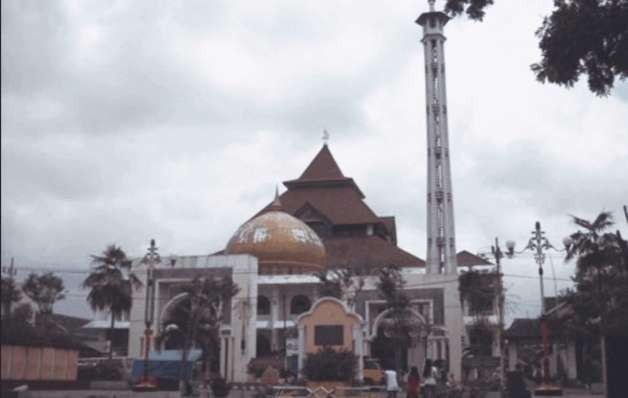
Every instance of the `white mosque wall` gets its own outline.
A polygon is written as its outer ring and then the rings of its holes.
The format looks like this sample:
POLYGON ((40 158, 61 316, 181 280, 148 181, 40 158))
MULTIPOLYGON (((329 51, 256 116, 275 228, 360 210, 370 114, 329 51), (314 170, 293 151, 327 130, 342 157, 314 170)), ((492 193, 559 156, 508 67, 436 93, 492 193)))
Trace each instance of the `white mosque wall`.
MULTIPOLYGON (((175 261, 173 266, 170 262, 156 266, 155 272, 155 310, 153 316, 154 322, 152 326, 153 338, 159 329, 163 313, 169 302, 174 298, 167 288, 168 285, 190 281, 195 274, 223 275, 227 269, 235 284, 239 287, 239 292, 231 299, 231 307, 225 322, 220 331, 221 346, 220 363, 221 374, 230 381, 241 382, 246 381, 246 370, 248 362, 256 356, 257 279, 258 269, 257 259, 249 255, 216 255, 214 256, 192 256, 172 257, 175 261)), ((141 359, 143 355, 142 347, 145 328, 144 317, 146 298, 146 268, 138 263, 135 272, 144 285, 133 293, 133 305, 130 318, 129 343, 129 357, 141 359)), ((151 344, 151 349, 155 346, 151 344)))

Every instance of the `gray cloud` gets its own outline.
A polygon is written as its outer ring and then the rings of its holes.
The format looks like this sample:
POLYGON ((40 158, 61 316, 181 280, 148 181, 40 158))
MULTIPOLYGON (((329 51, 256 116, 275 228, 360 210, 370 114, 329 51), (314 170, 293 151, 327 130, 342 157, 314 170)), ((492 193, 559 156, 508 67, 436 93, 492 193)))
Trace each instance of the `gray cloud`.
MULTIPOLYGON (((401 247, 422 257, 425 251, 425 139, 423 63, 419 27, 412 22, 424 8, 409 0, 392 4, 336 2, 297 3, 279 0, 269 3, 223 1, 165 2, 68 2, 2 1, 2 263, 15 256, 18 265, 86 268, 90 254, 99 252, 108 243, 118 243, 134 256, 143 254, 149 239, 155 237, 164 254, 202 254, 221 249, 238 226, 270 200, 276 183, 299 176, 319 148, 322 128, 331 131, 331 148, 345 174, 354 177, 376 213, 396 216, 401 247)), ((448 98, 459 250, 483 251, 496 235, 523 244, 537 219, 556 243, 572 229, 567 213, 590 217, 602 209, 617 211, 628 199, 628 180, 622 165, 628 163, 627 83, 620 83, 611 97, 598 100, 581 84, 570 90, 536 83, 528 67, 539 55, 533 32, 551 4, 540 0, 523 4, 497 3, 481 24, 455 19, 447 25, 448 98)), ((62 310, 85 310, 80 296, 74 296, 62 310)))

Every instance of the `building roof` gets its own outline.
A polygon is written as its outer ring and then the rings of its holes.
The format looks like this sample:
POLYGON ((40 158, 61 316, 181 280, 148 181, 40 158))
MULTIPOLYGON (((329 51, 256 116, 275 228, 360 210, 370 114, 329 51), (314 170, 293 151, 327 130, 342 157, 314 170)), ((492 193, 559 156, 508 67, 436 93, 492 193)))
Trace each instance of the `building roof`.
POLYGON ((320 271, 326 263, 326 252, 325 247, 319 236, 304 222, 284 211, 280 199, 276 196, 269 211, 263 213, 243 224, 234 234, 228 243, 225 250, 225 254, 249 254, 257 257, 259 265, 259 272, 263 274, 276 273, 284 273, 320 271))
POLYGON ((91 321, 88 319, 72 316, 54 313, 51 316, 51 320, 63 329, 68 332, 76 331, 91 321))
POLYGON ((345 177, 339 167, 332 155, 327 145, 325 144, 298 179, 301 180, 315 180, 344 179, 345 177))
POLYGON ((473 254, 466 250, 463 250, 456 254, 457 262, 459 267, 467 267, 487 265, 493 265, 492 263, 484 258, 477 255, 473 254))
POLYGON ((511 325, 506 331, 505 333, 508 338, 540 338, 540 322, 538 318, 516 318, 511 325))
POLYGON ((378 224, 382 223, 381 219, 362 201, 363 197, 354 189, 347 185, 330 184, 328 185, 321 184, 316 186, 305 186, 297 188, 289 189, 282 194, 280 198, 286 212, 294 215, 307 205, 317 210, 333 224, 338 225, 373 224, 378 224))
POLYGON ((391 242, 396 245, 397 244, 396 229, 396 220, 394 216, 383 216, 385 217, 380 217, 380 219, 386 228, 387 231, 390 235, 391 242))
MULTIPOLYGON (((363 201, 365 197, 353 180, 343 174, 326 143, 310 163, 298 179, 283 182, 288 190, 279 196, 284 211, 302 220, 312 227, 323 241, 327 250, 327 267, 380 267, 394 264, 403 267, 425 267, 423 260, 397 247, 396 224, 394 216, 380 217, 363 201)), ((271 202, 255 215, 273 210, 271 202)))
POLYGON ((325 240, 325 244, 327 248, 328 260, 328 268, 354 268, 358 267, 373 268, 377 268, 392 265, 396 265, 400 267, 424 267, 426 262, 396 246, 387 240, 378 236, 351 236, 349 237, 335 237, 325 240))

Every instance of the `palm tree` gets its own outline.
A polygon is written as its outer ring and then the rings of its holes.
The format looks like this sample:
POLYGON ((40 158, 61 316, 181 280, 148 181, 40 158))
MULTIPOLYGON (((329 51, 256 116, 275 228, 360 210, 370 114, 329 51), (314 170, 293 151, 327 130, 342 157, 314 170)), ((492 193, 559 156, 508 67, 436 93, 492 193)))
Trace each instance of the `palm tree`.
POLYGON ((91 289, 86 299, 94 311, 109 311, 111 317, 110 334, 109 359, 113 357, 113 346, 112 342, 115 326, 115 320, 124 314, 128 314, 132 305, 132 290, 142 286, 141 280, 131 271, 131 261, 127 258, 126 254, 119 246, 109 245, 100 256, 92 255, 92 271, 84 281, 81 287, 91 289))
POLYGON ((605 336, 617 333, 624 334, 628 327, 628 261, 627 243, 621 236, 620 232, 612 233, 607 230, 613 225, 612 215, 607 212, 601 212, 593 222, 573 216, 574 223, 581 229, 569 236, 565 241, 567 252, 565 261, 576 260, 575 289, 566 295, 567 301, 573 306, 576 316, 585 329, 590 329, 593 324, 601 339, 604 385, 606 385, 606 343, 605 336))
POLYGON ((219 344, 218 335, 223 320, 222 316, 224 306, 240 290, 229 277, 216 278, 197 277, 182 287, 182 291, 185 295, 175 306, 164 323, 161 331, 156 340, 158 347, 170 339, 181 341, 181 359, 182 363, 181 370, 180 388, 182 396, 186 394, 189 386, 189 372, 187 366, 189 352, 195 345, 202 350, 204 366, 207 371, 212 360, 217 360, 219 352, 219 344))
POLYGON ((578 293, 582 298, 586 294, 588 301, 600 318, 600 327, 606 328, 611 314, 617 310, 618 294, 626 290, 624 284, 628 274, 628 253, 626 249, 626 242, 618 231, 614 233, 607 231, 613 224, 612 215, 608 212, 601 212, 593 222, 573 216, 573 222, 582 229, 572 234, 565 240, 567 251, 565 261, 576 260, 576 271, 575 280, 578 293))

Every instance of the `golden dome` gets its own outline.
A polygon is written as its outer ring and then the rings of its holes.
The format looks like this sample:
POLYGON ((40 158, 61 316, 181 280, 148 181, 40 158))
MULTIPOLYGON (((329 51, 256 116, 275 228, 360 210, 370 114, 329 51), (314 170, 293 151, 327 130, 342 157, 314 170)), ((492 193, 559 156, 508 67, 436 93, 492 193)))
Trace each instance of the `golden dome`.
POLYGON ((258 260, 260 274, 278 274, 303 273, 320 271, 324 266, 326 259, 326 253, 324 245, 316 233, 302 221, 281 210, 281 206, 277 197, 268 211, 245 223, 237 230, 228 243, 224 254, 249 254, 255 256, 258 260))

